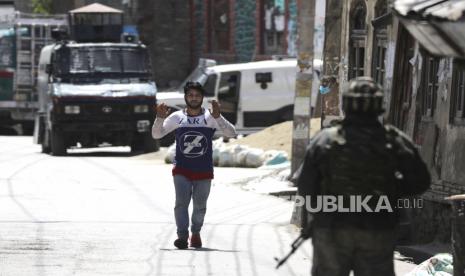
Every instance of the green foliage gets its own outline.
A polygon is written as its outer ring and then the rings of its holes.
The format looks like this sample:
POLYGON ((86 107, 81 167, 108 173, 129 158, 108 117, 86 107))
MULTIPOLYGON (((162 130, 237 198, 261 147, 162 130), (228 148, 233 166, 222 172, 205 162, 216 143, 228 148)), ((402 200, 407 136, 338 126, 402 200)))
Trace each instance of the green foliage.
POLYGON ((52 0, 32 0, 33 10, 34 13, 46 14, 50 14, 52 11, 52 0))

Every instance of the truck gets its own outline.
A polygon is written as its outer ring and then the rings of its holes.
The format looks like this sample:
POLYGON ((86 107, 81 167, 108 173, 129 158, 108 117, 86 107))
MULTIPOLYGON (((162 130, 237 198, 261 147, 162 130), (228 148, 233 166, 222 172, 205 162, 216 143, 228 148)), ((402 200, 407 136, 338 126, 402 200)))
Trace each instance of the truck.
POLYGON ((68 148, 85 148, 103 146, 130 146, 132 151, 152 152, 159 150, 159 142, 152 138, 150 130, 155 117, 156 87, 152 74, 150 59, 146 46, 139 42, 133 41, 133 37, 128 40, 121 36, 123 17, 122 11, 98 4, 93 4, 69 12, 70 33, 55 29, 53 35, 57 41, 43 48, 40 54, 38 80, 38 111, 35 118, 34 141, 42 146, 42 152, 58 156, 65 155, 68 148))
POLYGON ((54 41, 51 35, 53 29, 58 27, 63 28, 67 27, 66 15, 47 15, 20 13, 15 11, 13 4, 9 5, 3 3, 0 7, 1 14, 0 21, 0 127, 19 127, 19 133, 31 135, 34 124, 34 117, 38 107, 38 97, 36 87, 37 83, 39 54, 42 48, 46 45, 54 41))
MULTIPOLYGON (((217 65, 215 60, 201 58, 198 65, 176 91, 157 92, 157 101, 166 103, 172 112, 185 108, 183 86, 188 81, 198 81, 205 87, 204 107, 208 108, 208 102, 215 98, 220 103, 222 115, 235 126, 238 134, 247 135, 277 123, 292 120, 293 116, 295 89, 295 77, 297 70, 297 59, 277 56, 270 60, 241 63, 217 65)), ((174 136, 171 134, 164 137, 161 141, 163 146, 167 146, 174 141, 174 136)))

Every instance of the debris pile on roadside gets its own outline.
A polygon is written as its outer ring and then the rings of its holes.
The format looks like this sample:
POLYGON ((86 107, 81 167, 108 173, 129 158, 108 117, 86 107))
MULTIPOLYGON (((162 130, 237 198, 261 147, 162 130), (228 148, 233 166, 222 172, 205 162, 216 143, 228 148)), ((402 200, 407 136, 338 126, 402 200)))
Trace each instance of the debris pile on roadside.
POLYGON ((290 164, 289 162, 277 165, 265 166, 260 168, 269 170, 269 173, 259 177, 250 180, 242 184, 242 189, 249 191, 252 191, 257 193, 274 195, 278 196, 285 195, 295 195, 297 189, 288 179, 291 173, 290 164))
MULTIPOLYGON (((264 149, 250 147, 246 145, 234 144, 231 140, 229 143, 225 143, 222 138, 213 141, 213 161, 215 166, 226 167, 242 167, 257 168, 263 166, 268 166, 286 163, 290 162, 288 155, 285 151, 279 150, 262 150, 264 149)), ((175 155, 176 148, 176 144, 172 144, 168 149, 165 156, 165 163, 172 163, 175 155)))
MULTIPOLYGON (((222 138, 213 141, 213 160, 215 166, 226 167, 241 167, 258 168, 256 167, 275 165, 285 163, 291 161, 292 149, 292 133, 293 121, 288 121, 271 126, 260 131, 245 137, 237 139, 230 139, 228 143, 225 143, 222 138)), ((165 163, 172 163, 175 153, 175 143, 169 147, 165 157, 165 163)), ((311 119, 311 137, 320 129, 320 118, 311 119)))
POLYGON ((453 260, 452 255, 447 253, 442 253, 436 255, 432 257, 420 264, 412 271, 405 276, 452 276, 453 274, 453 263, 452 265, 453 260))

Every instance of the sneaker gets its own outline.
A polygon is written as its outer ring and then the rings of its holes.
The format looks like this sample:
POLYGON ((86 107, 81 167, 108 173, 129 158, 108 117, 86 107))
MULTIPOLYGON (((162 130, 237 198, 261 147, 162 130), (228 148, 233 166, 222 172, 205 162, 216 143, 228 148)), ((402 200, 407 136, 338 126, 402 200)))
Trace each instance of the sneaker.
POLYGON ((202 246, 202 243, 201 238, 199 233, 195 233, 197 234, 192 234, 191 238, 190 239, 190 247, 199 248, 203 247, 202 246))
POLYGON ((179 238, 174 241, 174 246, 178 248, 179 249, 186 249, 188 248, 188 244, 187 239, 183 239, 179 238))

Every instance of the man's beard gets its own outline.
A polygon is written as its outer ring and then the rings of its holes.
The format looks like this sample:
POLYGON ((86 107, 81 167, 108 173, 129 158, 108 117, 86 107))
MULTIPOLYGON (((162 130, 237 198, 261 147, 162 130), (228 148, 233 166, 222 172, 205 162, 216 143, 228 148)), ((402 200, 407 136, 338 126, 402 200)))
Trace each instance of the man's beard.
POLYGON ((201 108, 202 104, 203 101, 199 101, 199 102, 194 104, 190 102, 186 101, 186 105, 190 108, 193 109, 197 109, 201 108))

